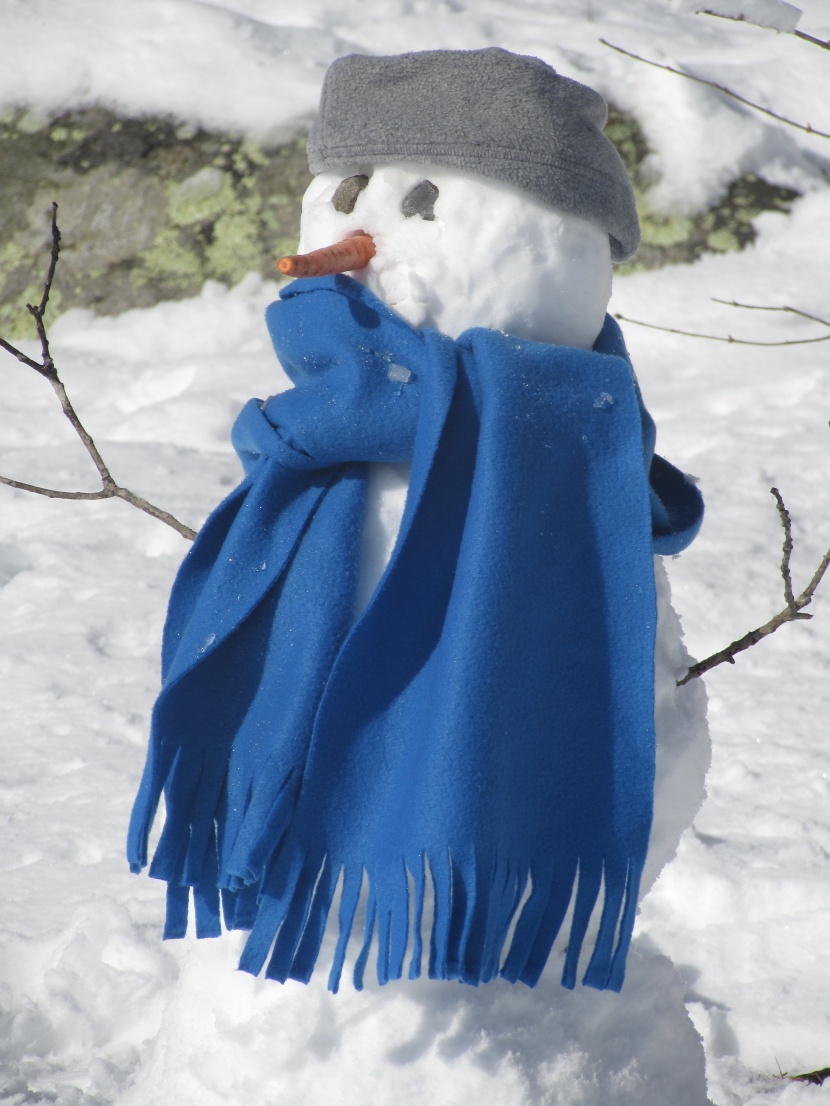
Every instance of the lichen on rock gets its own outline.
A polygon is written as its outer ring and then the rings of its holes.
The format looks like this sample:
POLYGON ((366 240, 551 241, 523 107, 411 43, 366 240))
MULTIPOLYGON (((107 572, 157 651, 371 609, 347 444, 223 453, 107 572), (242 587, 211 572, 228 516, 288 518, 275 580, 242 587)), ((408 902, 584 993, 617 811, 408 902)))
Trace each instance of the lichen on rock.
POLYGON ((753 220, 764 211, 787 211, 800 194, 796 191, 775 185, 753 174, 746 175, 732 182, 721 200, 712 208, 694 215, 667 213, 656 208, 651 201, 648 183, 644 181, 641 168, 651 153, 635 117, 611 107, 606 133, 618 149, 634 187, 641 227, 641 245, 634 258, 616 270, 621 273, 660 268, 666 265, 692 262, 704 254, 741 250, 754 241, 756 236, 753 220))
MULTIPOLYGON (((0 114, 0 332, 12 338, 34 335, 25 303, 39 298, 49 240, 50 203, 57 200, 63 241, 59 279, 52 293, 51 312, 79 305, 105 315, 199 293, 206 279, 233 285, 251 271, 274 277, 277 258, 296 249, 302 196, 310 180, 302 135, 274 148, 264 148, 240 136, 212 133, 169 118, 124 118, 99 107, 67 112, 51 120, 32 110, 16 109, 0 114)), ((798 194, 749 175, 733 183, 717 207, 693 217, 655 211, 639 169, 650 152, 634 117, 611 109, 607 133, 618 148, 634 183, 642 227, 642 248, 621 272, 695 260, 704 253, 743 248, 755 238, 753 219, 764 210, 786 210, 798 194)))
POLYGON ((164 118, 126 119, 100 108, 65 113, 51 121, 22 109, 0 118, 0 328, 11 337, 31 336, 31 322, 24 303, 38 292, 49 245, 49 213, 52 200, 58 202, 62 244, 60 278, 53 294, 52 311, 80 305, 106 315, 198 293, 207 279, 235 284, 251 270, 273 277, 276 258, 296 247, 301 197, 310 179, 302 136, 273 149, 264 149, 241 137, 211 133, 164 118))

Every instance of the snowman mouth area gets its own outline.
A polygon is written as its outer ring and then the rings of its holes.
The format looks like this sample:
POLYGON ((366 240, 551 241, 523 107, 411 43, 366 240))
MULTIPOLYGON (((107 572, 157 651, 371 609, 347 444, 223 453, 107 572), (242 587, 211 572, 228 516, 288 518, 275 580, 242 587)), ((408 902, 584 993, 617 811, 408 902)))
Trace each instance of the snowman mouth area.
POLYGON ((287 255, 278 260, 277 267, 281 274, 298 278, 331 275, 362 269, 367 266, 376 253, 374 239, 363 231, 357 231, 340 241, 305 254, 287 255))

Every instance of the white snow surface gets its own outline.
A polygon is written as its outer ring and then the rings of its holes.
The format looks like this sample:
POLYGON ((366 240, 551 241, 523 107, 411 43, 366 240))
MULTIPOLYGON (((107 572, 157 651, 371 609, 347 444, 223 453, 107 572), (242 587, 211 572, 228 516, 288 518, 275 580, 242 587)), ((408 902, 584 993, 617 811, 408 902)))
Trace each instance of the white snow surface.
POLYGON ((712 0, 708 3, 703 3, 699 0, 675 0, 675 10, 688 13, 701 13, 715 15, 738 20, 742 20, 782 32, 790 33, 795 30, 802 15, 802 10, 782 0, 712 0))
MULTIPOLYGON (((476 989, 424 981, 329 995, 322 980, 281 986, 233 972, 241 937, 162 944, 163 886, 129 874, 122 854, 126 820, 144 756, 166 597, 186 544, 176 533, 120 502, 73 504, 0 488, 0 722, 3 912, 0 928, 0 1102, 67 1106, 322 1103, 679 1106, 827 1102, 830 1091, 779 1077, 830 1065, 830 970, 825 951, 830 912, 830 749, 828 745, 830 617, 825 584, 811 607, 815 619, 790 626, 705 678, 713 751, 705 804, 693 815, 706 749, 698 737, 705 689, 699 681, 674 694, 670 678, 686 664, 662 574, 665 567, 690 652, 703 657, 766 620, 783 605, 779 571, 781 532, 769 487, 780 487, 793 517, 795 587, 803 587, 829 544, 827 346, 722 344, 623 324, 647 404, 657 421, 659 452, 699 478, 708 505, 704 529, 689 551, 657 567, 662 613, 657 659, 658 729, 664 737, 656 840, 664 842, 693 818, 674 858, 643 902, 622 995, 558 987, 559 948, 536 991, 499 983, 476 989)), ((8 0, 0 6, 0 101, 30 106, 32 127, 45 112, 71 104, 105 102, 129 111, 169 110, 187 123, 221 124, 254 134, 290 132, 310 117, 326 64, 340 52, 497 45, 538 55, 639 114, 651 145, 656 198, 672 210, 693 210, 722 192, 734 172, 756 171, 805 191, 791 215, 764 215, 755 247, 688 266, 615 279, 611 311, 668 327, 772 343, 822 337, 827 328, 791 313, 741 310, 711 299, 794 308, 826 318, 826 245, 830 237, 827 140, 783 127, 717 93, 609 51, 598 38, 724 83, 781 113, 830 131, 830 71, 824 51, 760 28, 678 13, 659 0, 351 0, 192 2, 188 0, 8 0)), ((195 527, 240 476, 228 429, 245 399, 285 387, 261 318, 278 287, 251 276, 233 290, 209 283, 198 298, 107 319, 70 311, 52 326, 53 353, 70 394, 118 479, 195 527)), ((47 486, 92 489, 96 478, 43 380, 5 353, 0 359, 0 473, 47 486)), ((801 29, 820 38, 830 33, 828 4, 805 0, 801 29)))

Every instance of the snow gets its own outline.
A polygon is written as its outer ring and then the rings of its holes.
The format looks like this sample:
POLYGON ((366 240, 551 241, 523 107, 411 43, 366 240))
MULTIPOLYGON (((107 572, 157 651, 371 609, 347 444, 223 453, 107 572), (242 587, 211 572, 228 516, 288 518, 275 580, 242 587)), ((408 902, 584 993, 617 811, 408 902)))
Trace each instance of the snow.
MULTIPOLYGON (((123 857, 124 830, 144 754, 166 596, 186 544, 177 534, 120 502, 71 504, 0 488, 0 795, 4 905, 0 943, 0 1100, 144 1106, 152 1104, 391 1102, 694 1106, 708 1098, 724 1106, 829 1102, 830 1090, 781 1080, 779 1076, 828 1066, 830 781, 827 582, 811 607, 815 619, 790 626, 705 678, 713 754, 705 802, 641 909, 626 985, 621 996, 560 989, 555 961, 535 992, 499 983, 477 990, 424 982, 328 996, 323 981, 283 987, 233 972, 240 939, 161 944, 162 885, 129 875, 123 857)), ((791 214, 761 217, 757 244, 742 254, 708 257, 691 266, 615 278, 611 311, 669 327, 776 343, 818 337, 828 330, 794 315, 740 310, 711 299, 796 308, 823 317, 830 213, 827 142, 778 125, 709 90, 611 52, 598 38, 726 83, 783 113, 829 130, 830 74, 825 52, 758 27, 680 14, 661 1, 419 0, 189 2, 185 0, 28 0, 3 4, 0 99, 34 111, 102 101, 136 112, 167 108, 189 123, 219 123, 255 133, 289 133, 311 113, 325 66, 341 51, 499 45, 539 55, 639 114, 653 148, 661 202, 691 210, 715 197, 736 170, 758 172, 806 191, 791 214)), ((779 487, 794 518, 794 586, 803 587, 830 542, 825 346, 764 347, 708 342, 623 324, 663 455, 699 478, 707 501, 705 528, 689 551, 664 563, 691 653, 704 657, 781 609, 780 527, 769 487, 779 487)), ((199 298, 105 319, 70 311, 52 327, 53 353, 74 402, 119 480, 195 526, 234 484, 240 469, 229 444, 229 427, 245 399, 284 387, 261 317, 278 286, 250 276, 234 290, 208 284, 199 298)), ((52 487, 94 488, 95 474, 41 378, 4 354, 0 363, 0 473, 52 487)), ((704 748, 692 740, 663 757, 665 817, 688 823, 704 748)), ((701 716, 703 684, 662 700, 661 733, 678 737, 701 716)), ((676 629, 664 618, 657 683, 665 689, 684 662, 676 629)), ((825 39, 830 31, 827 4, 806 1, 800 28, 825 39)))
POLYGON ((693 13, 701 12, 750 22, 762 27, 788 33, 794 31, 803 13, 802 10, 782 0, 715 0, 711 3, 700 3, 700 0, 677 0, 675 7, 677 11, 693 13))

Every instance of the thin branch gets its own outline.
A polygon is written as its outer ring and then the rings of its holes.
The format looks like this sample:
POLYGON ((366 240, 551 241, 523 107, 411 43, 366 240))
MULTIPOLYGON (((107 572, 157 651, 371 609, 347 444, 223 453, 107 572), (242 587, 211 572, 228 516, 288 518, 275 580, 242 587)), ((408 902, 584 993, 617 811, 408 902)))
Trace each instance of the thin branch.
POLYGON ((58 398, 62 410, 89 454, 98 471, 101 478, 103 487, 115 486, 110 473, 93 440, 81 422, 70 401, 63 384, 55 371, 53 375, 48 378, 58 398))
POLYGON ((825 326, 830 328, 830 321, 806 312, 800 309, 786 305, 782 306, 768 305, 747 304, 732 300, 730 301, 721 299, 713 296, 711 301, 724 305, 747 310, 753 310, 769 312, 779 312, 790 313, 825 326))
POLYGON ((50 498, 81 500, 93 501, 112 497, 112 492, 104 488, 90 492, 65 491, 47 488, 30 484, 0 475, 0 484, 19 490, 41 495, 50 498))
POLYGON ((830 41, 824 41, 799 30, 795 30, 793 33, 795 37, 815 45, 821 48, 830 50, 830 41))
POLYGON ((60 234, 57 223, 57 204, 53 202, 51 223, 52 245, 49 265, 41 299, 38 305, 27 304, 27 308, 34 320, 40 342, 42 361, 38 363, 0 337, 0 347, 48 380, 57 397, 64 415, 70 423, 94 464, 101 480, 101 488, 92 492, 61 491, 34 485, 0 476, 0 483, 16 489, 53 498, 81 500, 87 501, 119 498, 147 514, 165 523, 186 538, 193 540, 197 533, 169 513, 116 483, 93 440, 78 416, 60 379, 51 354, 44 316, 47 308, 60 252, 60 234))
POLYGON ((765 347, 776 347, 812 344, 830 340, 830 321, 790 306, 776 306, 749 304, 712 297, 712 302, 746 310, 789 313, 824 326, 828 328, 828 334, 820 337, 767 342, 735 338, 731 335, 721 336, 666 327, 630 318, 620 313, 615 314, 615 319, 636 325, 677 335, 735 344, 765 347))
POLYGON ((757 111, 785 124, 796 128, 813 135, 830 139, 830 133, 824 132, 814 128, 809 124, 803 124, 779 114, 739 95, 729 88, 716 82, 695 75, 662 63, 651 60, 613 44, 602 38, 598 40, 604 45, 630 58, 712 88, 757 111))
POLYGON ((43 365, 39 362, 37 362, 0 337, 0 348, 2 348, 32 369, 43 376, 43 365))
POLYGON ((163 522, 175 530, 188 540, 194 540, 197 535, 196 531, 182 523, 170 513, 156 506, 142 497, 119 485, 113 484, 112 495, 121 499, 152 517, 163 522))
POLYGON ((50 352, 48 339, 45 328, 44 317, 48 303, 60 251, 60 233, 57 223, 57 205, 54 201, 51 206, 51 232, 52 244, 49 264, 40 302, 36 307, 27 303, 27 309, 34 319, 37 333, 41 344, 42 359, 40 363, 36 362, 4 340, 0 338, 0 346, 19 359, 23 363, 48 379, 53 380, 56 375, 50 352))
POLYGON ((811 1072, 787 1077, 792 1081, 800 1081, 809 1084, 821 1086, 827 1079, 830 1079, 830 1067, 811 1072))
MULTIPOLYGON (((30 312, 42 323, 48 302, 60 252, 61 237, 57 222, 57 204, 54 200, 51 205, 51 231, 52 245, 49 265, 40 303, 37 307, 27 305, 30 312)), ((48 343, 45 338, 45 334, 40 327, 38 331, 44 350, 44 360, 48 355, 48 343)))
POLYGON ((782 550, 781 572, 784 586, 784 591, 787 608, 792 611, 797 610, 793 593, 790 566, 790 562, 793 549, 791 517, 777 488, 773 487, 770 492, 774 497, 784 533, 784 539, 782 550))
POLYGON ((750 648, 788 622, 808 619, 813 616, 802 609, 809 605, 830 564, 830 548, 826 552, 808 585, 798 596, 794 596, 791 582, 790 563, 793 548, 790 517, 779 491, 773 486, 771 493, 775 499, 784 534, 781 568, 786 604, 785 608, 763 625, 749 632, 722 650, 691 666, 683 677, 676 682, 678 687, 724 663, 735 664, 735 655, 750 648))
MULTIPOLYGON (((818 343, 830 340, 830 333, 822 336, 806 339, 800 339, 773 341, 761 341, 736 338, 731 335, 721 336, 698 332, 691 332, 680 329, 662 326, 644 321, 631 318, 620 313, 615 313, 614 317, 618 320, 635 325, 676 335, 740 345, 762 347, 784 347, 818 343)), ((779 310, 774 307, 768 310, 779 310)), ((734 303, 733 306, 743 306, 734 303)), ((830 329, 830 322, 826 324, 830 329)))
MULTIPOLYGON (((796 37, 824 49, 830 49, 830 42, 822 40, 794 28, 790 33, 796 37)), ((736 22, 740 22, 751 23, 742 15, 732 16, 706 9, 701 9, 695 14, 702 14, 718 18, 727 19, 736 22)), ((757 26, 765 26, 762 24, 754 24, 757 26)), ((770 27, 772 31, 778 28, 770 27)))
POLYGON ((9 487, 50 498, 83 501, 93 501, 114 498, 120 498, 153 517, 164 522, 184 537, 193 540, 196 536, 196 532, 180 522, 171 514, 112 481, 106 486, 91 492, 67 491, 42 487, 0 476, 0 483, 9 487))

